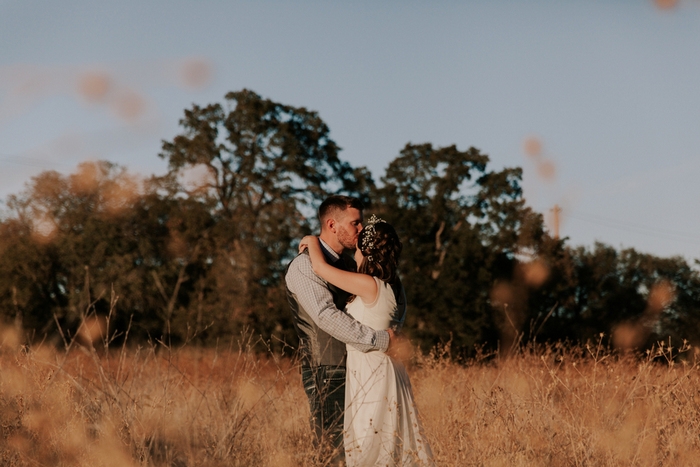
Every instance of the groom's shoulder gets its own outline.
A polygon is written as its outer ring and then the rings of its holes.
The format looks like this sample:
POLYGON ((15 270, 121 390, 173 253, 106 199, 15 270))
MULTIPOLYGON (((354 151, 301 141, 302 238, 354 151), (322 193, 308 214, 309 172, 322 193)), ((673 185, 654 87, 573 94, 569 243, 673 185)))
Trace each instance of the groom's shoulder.
POLYGON ((304 251, 291 260, 287 267, 287 270, 285 276, 292 274, 313 272, 311 261, 307 250, 304 251))
POLYGON ((314 273, 311 261, 308 252, 303 252, 296 256, 288 265, 284 278, 287 289, 293 293, 299 293, 299 292, 307 289, 311 283, 320 283, 320 278, 314 273))

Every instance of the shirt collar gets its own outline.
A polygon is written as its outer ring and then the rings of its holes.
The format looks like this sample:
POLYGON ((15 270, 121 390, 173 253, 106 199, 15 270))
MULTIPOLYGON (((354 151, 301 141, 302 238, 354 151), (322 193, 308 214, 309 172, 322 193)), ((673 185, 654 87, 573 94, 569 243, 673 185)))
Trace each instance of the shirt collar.
POLYGON ((322 250, 327 258, 331 260, 332 263, 334 263, 340 259, 340 255, 339 255, 324 241, 319 237, 319 239, 321 246, 322 250))

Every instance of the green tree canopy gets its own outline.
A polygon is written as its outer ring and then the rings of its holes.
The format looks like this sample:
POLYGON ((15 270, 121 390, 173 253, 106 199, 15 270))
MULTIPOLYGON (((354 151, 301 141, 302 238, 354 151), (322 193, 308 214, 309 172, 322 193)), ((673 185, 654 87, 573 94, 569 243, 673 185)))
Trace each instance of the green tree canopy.
POLYGON ((495 279, 510 275, 516 254, 521 250, 535 248, 543 234, 541 218, 525 206, 520 185, 521 169, 488 170, 489 158, 474 147, 462 152, 454 146, 435 148, 430 144, 408 144, 390 164, 374 197, 378 211, 397 227, 404 241, 402 271, 411 309, 407 330, 427 347, 441 340, 451 339, 454 347, 471 348, 476 343, 490 341, 493 345, 498 341, 500 321, 493 318, 494 310, 490 302, 490 293, 495 279))
POLYGON ((84 163, 70 176, 48 171, 32 179, 24 191, 7 199, 8 214, 0 222, 0 314, 5 322, 15 322, 38 338, 62 331, 72 334, 86 311, 107 314, 112 309, 112 331, 129 331, 132 338, 183 341, 196 337, 204 342, 235 338, 246 328, 278 342, 296 342, 281 280, 285 266, 294 255, 296 240, 318 227, 314 214, 319 203, 332 192, 360 196, 370 209, 394 225, 404 244, 400 270, 410 303, 406 331, 426 348, 448 339, 459 352, 472 352, 475 344, 506 348, 528 339, 586 341, 604 333, 622 348, 639 347, 670 336, 700 344, 700 272, 681 258, 660 258, 630 249, 620 250, 599 243, 590 248, 568 246, 567 239, 552 238, 543 227, 542 216, 527 207, 521 188, 522 171, 518 168, 491 169, 489 157, 474 148, 436 147, 430 144, 407 144, 387 168, 378 185, 365 167, 355 168, 338 157, 339 149, 317 112, 274 102, 247 90, 227 94, 224 103, 186 109, 181 123, 182 133, 163 143, 161 157, 168 161, 168 174, 142 181, 110 162, 84 163))

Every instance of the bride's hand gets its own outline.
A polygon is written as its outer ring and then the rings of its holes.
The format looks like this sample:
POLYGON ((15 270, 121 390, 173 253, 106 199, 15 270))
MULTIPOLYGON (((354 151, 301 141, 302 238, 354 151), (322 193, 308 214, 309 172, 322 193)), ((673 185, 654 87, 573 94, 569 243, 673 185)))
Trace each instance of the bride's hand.
POLYGON ((309 245, 310 245, 312 241, 317 241, 318 237, 313 235, 309 235, 307 236, 306 236, 300 241, 299 248, 298 252, 300 253, 307 249, 309 245))

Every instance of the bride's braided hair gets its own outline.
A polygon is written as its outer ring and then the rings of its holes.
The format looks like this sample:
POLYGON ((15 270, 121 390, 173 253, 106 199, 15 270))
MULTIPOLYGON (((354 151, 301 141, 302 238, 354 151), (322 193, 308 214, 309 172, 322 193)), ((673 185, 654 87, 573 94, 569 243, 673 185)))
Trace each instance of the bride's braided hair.
MULTIPOLYGON (((370 275, 388 283, 393 287, 401 285, 398 275, 398 264, 403 245, 393 227, 385 221, 372 215, 358 236, 358 247, 364 258, 358 268, 358 272, 370 275)), ((350 300, 354 299, 354 295, 350 300)))

